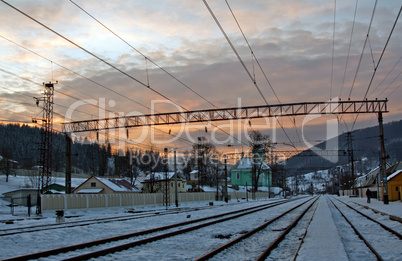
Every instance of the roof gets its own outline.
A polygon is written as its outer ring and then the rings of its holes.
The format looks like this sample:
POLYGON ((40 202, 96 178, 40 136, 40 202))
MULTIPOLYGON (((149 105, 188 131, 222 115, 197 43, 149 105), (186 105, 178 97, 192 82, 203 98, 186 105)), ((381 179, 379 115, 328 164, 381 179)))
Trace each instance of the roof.
MULTIPOLYGON (((96 179, 114 192, 140 192, 140 190, 129 182, 129 181, 123 178, 116 178, 98 177, 92 176, 85 181, 76 188, 77 193, 82 193, 81 191, 86 190, 84 189, 79 189, 83 184, 87 182, 92 178, 96 179)), ((99 193, 97 192, 89 192, 92 193, 99 193)))
POLYGON ((402 170, 402 162, 398 162, 394 164, 391 167, 387 168, 387 174, 391 174, 394 173, 399 170, 402 170))
POLYGON ((101 188, 97 189, 82 189, 77 192, 79 194, 96 194, 100 193, 103 189, 104 188, 101 188))
POLYGON ((401 173, 402 173, 402 170, 397 170, 397 171, 393 173, 389 176, 387 177, 387 181, 389 181, 393 178, 397 176, 401 173))
POLYGON ((5 195, 9 193, 14 193, 24 191, 30 191, 37 192, 38 190, 38 188, 21 188, 14 190, 3 193, 3 195, 5 195))
POLYGON ((137 188, 124 178, 115 178, 93 177, 95 178, 101 182, 109 188, 115 192, 139 192, 139 189, 137 188))
MULTIPOLYGON (((166 180, 166 172, 155 172, 151 174, 148 174, 143 181, 144 182, 148 182, 152 180, 154 181, 165 180, 166 180)), ((167 172, 168 176, 168 180, 170 180, 174 177, 175 173, 176 172, 167 172)), ((178 180, 184 180, 179 177, 181 176, 178 176, 178 180)))
MULTIPOLYGON (((237 162, 234 168, 235 169, 251 169, 253 164, 253 161, 251 157, 243 157, 237 162)), ((270 168, 267 164, 263 162, 262 165, 261 169, 265 170, 269 170, 270 168)))

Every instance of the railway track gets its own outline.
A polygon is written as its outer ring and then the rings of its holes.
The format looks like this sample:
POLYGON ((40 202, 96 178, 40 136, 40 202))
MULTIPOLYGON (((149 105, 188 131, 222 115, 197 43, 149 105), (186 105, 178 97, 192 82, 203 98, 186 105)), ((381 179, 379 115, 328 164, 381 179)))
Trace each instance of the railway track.
POLYGON ((84 260, 101 256, 120 251, 151 242, 196 230, 201 228, 247 215, 283 204, 293 201, 291 200, 284 200, 282 201, 265 204, 261 206, 256 206, 238 211, 234 211, 212 216, 166 226, 151 229, 123 235, 103 239, 75 245, 29 254, 6 259, 4 260, 28 260, 48 257, 52 260, 56 259, 59 260, 84 260), (94 247, 98 250, 84 250, 88 253, 78 255, 70 252, 92 247, 94 247), (141 239, 134 241, 131 240, 136 237, 141 237, 141 239), (160 233, 160 232, 168 230, 168 232, 160 233), (191 225, 198 222, 200 224, 191 225))
MULTIPOLYGON (((284 240, 286 236, 298 223, 312 207, 319 197, 317 197, 309 200, 298 205, 268 221, 256 228, 240 236, 213 250, 196 260, 201 261, 212 259, 225 259, 225 252, 230 252, 234 250, 240 253, 248 253, 248 258, 253 258, 252 254, 256 255, 256 260, 265 260, 274 249, 284 240), (273 224, 284 217, 295 211, 302 206, 308 203, 310 202, 305 209, 289 220, 291 221, 286 224, 282 224, 283 229, 276 229, 268 228, 269 225, 273 224), (254 251, 255 252, 261 251, 259 255, 255 253, 250 253, 251 244, 255 244, 255 242, 261 242, 259 246, 253 248, 260 248, 254 251), (252 243, 248 244, 243 241, 250 240, 252 243)), ((308 221, 309 223, 313 216, 312 214, 308 221)), ((230 257, 234 257, 232 253, 230 257)), ((295 254, 297 256, 297 250, 295 254)))
POLYGON ((142 211, 138 213, 128 215, 103 218, 91 219, 73 221, 69 222, 65 222, 57 224, 46 224, 31 226, 20 227, 4 229, 0 229, 0 237, 25 233, 29 233, 47 230, 59 229, 91 225, 112 222, 125 221, 143 218, 151 217, 157 215, 164 215, 177 214, 183 212, 196 211, 211 208, 211 206, 206 207, 186 208, 177 208, 169 210, 162 210, 142 211))
MULTIPOLYGON (((340 200, 328 197, 328 199, 332 204, 338 213, 340 214, 350 227, 349 231, 352 230, 357 236, 361 242, 360 245, 365 244, 367 251, 361 250, 359 254, 363 259, 370 260, 374 257, 378 260, 399 260, 402 256, 402 235, 398 232, 386 225, 363 213, 344 202, 340 200), (396 251, 388 251, 391 249, 396 251)), ((347 249, 347 245, 344 243, 346 252, 349 254, 355 250, 351 249, 347 249)), ((343 225, 339 222, 336 222, 341 226, 343 225)), ((359 243, 355 241, 355 245, 359 243)), ((361 246, 360 249, 364 249, 361 246)))

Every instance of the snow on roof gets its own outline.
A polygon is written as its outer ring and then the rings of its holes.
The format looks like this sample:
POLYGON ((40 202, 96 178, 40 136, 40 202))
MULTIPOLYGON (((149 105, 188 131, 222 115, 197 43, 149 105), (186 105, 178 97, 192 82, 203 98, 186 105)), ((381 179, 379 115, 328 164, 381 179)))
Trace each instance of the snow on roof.
MULTIPOLYGON (((244 157, 240 159, 236 165, 235 169, 251 169, 252 167, 252 158, 250 157, 244 157)), ((262 163, 262 169, 269 170, 270 168, 266 163, 262 163)))
POLYGON ((100 193, 103 189, 104 188, 101 188, 97 189, 82 189, 77 192, 79 194, 96 194, 100 193))
MULTIPOLYGON (((144 181, 148 181, 152 179, 155 180, 166 180, 166 172, 155 172, 151 174, 149 174, 145 177, 144 181), (151 176, 152 174, 153 176, 153 177, 151 176)), ((167 172, 169 181, 173 176, 174 176, 175 172, 167 172)), ((179 176, 178 177, 179 179, 179 176)))
POLYGON ((395 172, 394 173, 387 177, 387 181, 388 181, 395 177, 399 174, 402 173, 402 170, 399 170, 395 172))
POLYGON ((120 178, 106 178, 94 177, 97 179, 105 185, 115 192, 134 192, 139 191, 136 187, 130 184, 126 179, 120 178))

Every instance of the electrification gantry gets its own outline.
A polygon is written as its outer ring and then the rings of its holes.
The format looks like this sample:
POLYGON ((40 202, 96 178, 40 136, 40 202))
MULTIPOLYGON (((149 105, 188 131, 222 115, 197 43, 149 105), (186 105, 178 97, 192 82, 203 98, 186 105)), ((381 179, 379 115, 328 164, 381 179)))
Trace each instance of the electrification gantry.
POLYGON ((70 133, 104 130, 122 128, 129 128, 145 126, 165 125, 187 123, 207 122, 227 120, 246 119, 273 117, 313 115, 342 114, 379 113, 387 113, 387 100, 372 100, 346 101, 336 100, 338 101, 293 103, 287 104, 252 106, 200 110, 162 113, 157 113, 129 116, 115 117, 109 118, 75 121, 62 123, 63 132, 70 133))

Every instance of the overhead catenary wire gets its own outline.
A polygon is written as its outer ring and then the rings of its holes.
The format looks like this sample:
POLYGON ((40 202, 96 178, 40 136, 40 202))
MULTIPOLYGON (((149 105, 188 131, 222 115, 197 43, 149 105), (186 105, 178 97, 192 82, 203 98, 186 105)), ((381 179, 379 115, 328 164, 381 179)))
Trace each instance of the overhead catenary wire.
MULTIPOLYGON (((391 69, 383 79, 376 87, 375 89, 371 91, 371 92, 368 96, 368 97, 372 95, 373 95, 373 94, 382 84, 394 70, 395 68, 402 59, 402 56, 401 56, 391 69)), ((383 91, 377 96, 379 96, 385 91, 383 91)), ((387 89, 389 87, 388 85, 387 89)))
POLYGON ((192 88, 187 85, 172 74, 158 64, 150 58, 144 54, 112 30, 83 8, 73 1, 71 0, 69 1, 72 3, 81 10, 106 29, 107 30, 118 38, 135 51, 139 54, 145 58, 146 65, 146 69, 148 85, 149 85, 149 78, 148 74, 147 61, 148 61, 154 65, 159 69, 178 82, 186 88, 211 105, 215 107, 217 107, 197 92, 192 88))
MULTIPOLYGON (((91 14, 83 8, 74 2, 75 1, 70 0, 71 4, 72 3, 76 6, 82 11, 97 22, 98 23, 107 30, 114 35, 139 54, 145 58, 146 66, 147 80, 149 84, 149 79, 147 61, 151 62, 154 65, 165 73, 172 78, 189 90, 208 103, 214 107, 218 109, 220 108, 201 95, 193 89, 162 67, 155 62, 137 49, 124 39, 91 14)), ((229 136, 233 137, 233 138, 241 143, 246 144, 221 128, 213 123, 211 124, 216 127, 229 136)), ((178 105, 185 110, 188 111, 188 110, 176 103, 178 105)))
MULTIPOLYGON (((255 80, 248 69, 234 46, 223 28, 212 10, 208 4, 206 0, 203 0, 204 3, 209 12, 217 25, 227 41, 233 51, 242 65, 249 77, 252 81, 254 85, 267 105, 269 105, 268 101, 265 98, 255 80)), ((276 118, 277 121, 289 141, 296 149, 297 150, 296 146, 294 146, 293 142, 290 138, 283 126, 281 122, 276 118)), ((254 58, 258 61, 254 55, 250 45, 249 45, 247 39, 246 41, 249 47, 254 58)), ((264 74, 266 78, 266 79, 271 87, 272 87, 267 78, 265 72, 264 74)), ((230 10, 232 10, 231 9, 227 1, 225 0, 230 10)), ((240 26, 239 25, 236 19, 235 19, 238 26, 240 26)), ((243 37, 245 37, 244 33, 242 31, 243 37)), ((234 16, 233 11, 232 14, 234 16)))
POLYGON ((169 98, 158 91, 152 88, 146 84, 134 77, 102 58, 90 51, 64 36, 47 26, 31 16, 19 9, 14 6, 3 0, 0 0, 1 1, 13 9, 45 28, 68 42, 73 45, 107 65, 136 82, 142 86, 147 88, 151 90, 153 92, 159 95, 165 99, 169 101, 186 110, 183 106, 177 103, 169 98))
MULTIPOLYGON (((126 96, 119 93, 105 86, 70 69, 58 63, 56 63, 47 58, 42 55, 27 48, 1 35, 0 36, 0 37, 18 46, 23 49, 40 57, 48 61, 53 63, 66 70, 73 73, 78 76, 83 78, 93 83, 110 91, 134 102, 150 110, 150 108, 137 102, 133 100, 132 100, 126 96)), ((23 77, 0 68, 0 71, 4 71, 3 72, 19 78, 37 85, 41 86, 40 84, 28 78, 23 77)), ((60 93, 74 99, 78 100, 78 98, 72 96, 60 91, 57 92, 60 93)), ((86 114, 91 115, 91 114, 75 109, 75 111, 86 114)), ((193 142, 189 141, 186 140, 180 137, 179 138, 180 140, 190 142, 188 143, 194 144, 193 142)), ((155 128, 158 132, 165 133, 165 132, 159 129, 155 128)), ((98 104, 98 106, 91 104, 87 104, 99 108, 100 108, 98 104)), ((61 106, 67 108, 69 108, 68 107, 60 105, 55 103, 55 105, 61 106)), ((101 108, 109 112, 111 112, 111 111, 105 108, 101 108)), ((11 91, 19 93, 17 91, 9 89, 11 91)), ((25 96, 32 98, 28 95, 25 96)))
POLYGON ((377 71, 379 65, 385 52, 394 30, 396 25, 398 21, 402 10, 402 5, 400 8, 397 16, 391 30, 389 34, 386 42, 380 56, 378 61, 376 65, 375 66, 374 71, 370 80, 370 82, 365 93, 364 98, 364 99, 366 98, 369 91, 372 83, 377 71))
MULTIPOLYGON (((243 37, 251 53, 252 57, 252 61, 255 60, 263 75, 266 81, 273 93, 277 100, 280 105, 282 103, 281 102, 266 74, 265 71, 261 65, 255 54, 255 53, 252 48, 237 19, 234 13, 227 0, 225 0, 226 4, 232 15, 243 37)), ((293 124, 299 143, 301 143, 301 141, 299 133, 296 124, 295 120, 290 120, 293 124)), ((277 120, 278 123, 291 143, 294 145, 293 143, 280 122, 277 120)), ((253 70, 254 82, 256 82, 256 80, 254 70, 254 62, 253 65, 253 70)), ((296 150, 298 149, 295 146, 296 150)))
POLYGON ((342 93, 344 86, 346 75, 347 70, 349 62, 350 53, 353 36, 355 24, 357 11, 358 4, 358 0, 356 0, 355 8, 354 12, 354 16, 352 25, 350 37, 349 42, 347 55, 344 72, 343 75, 342 83, 341 88, 339 95, 339 97, 342 97, 342 93))
MULTIPOLYGON (((376 65, 375 66, 373 73, 363 99, 364 100, 365 100, 367 96, 374 78, 376 74, 378 67, 379 66, 386 49, 391 38, 392 34, 400 16, 402 9, 402 5, 400 8, 397 16, 391 30, 389 34, 386 42, 382 51, 379 59, 376 65)), ((357 114, 354 120, 352 127, 352 130, 354 127, 356 122, 359 115, 360 114, 357 114)))
POLYGON ((374 6, 371 17, 367 32, 363 46, 361 54, 359 60, 354 77, 350 90, 348 97, 348 99, 350 99, 357 77, 360 67, 361 63, 364 53, 365 49, 370 33, 371 28, 372 26, 372 22, 373 22, 376 9, 378 0, 376 0, 374 6))
POLYGON ((23 46, 15 42, 4 36, 0 35, 0 37, 12 43, 29 52, 58 66, 80 77, 89 81, 94 84, 103 88, 111 92, 139 105, 149 110, 151 109, 149 107, 134 100, 110 88, 91 79, 85 76, 66 67, 60 64, 49 59, 42 55, 23 46))
POLYGON ((332 53, 331 66, 331 70, 330 87, 330 94, 329 98, 331 101, 332 97, 333 80, 334 66, 335 46, 336 27, 336 0, 334 0, 334 6, 333 23, 333 29, 332 46, 332 53))

